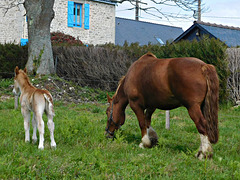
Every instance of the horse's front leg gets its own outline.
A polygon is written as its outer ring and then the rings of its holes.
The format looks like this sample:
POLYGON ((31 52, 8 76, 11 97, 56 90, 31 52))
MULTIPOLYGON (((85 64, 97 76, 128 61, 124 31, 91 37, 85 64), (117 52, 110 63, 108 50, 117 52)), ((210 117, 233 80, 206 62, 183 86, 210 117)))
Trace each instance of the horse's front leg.
POLYGON ((147 125, 147 133, 149 137, 151 142, 151 146, 153 146, 157 144, 158 142, 158 136, 154 129, 152 128, 151 123, 151 119, 152 115, 156 109, 157 108, 148 108, 147 110, 146 108, 145 115, 145 121, 147 125))
POLYGON ((142 141, 139 145, 140 148, 148 147, 152 147, 152 143, 150 138, 149 136, 149 132, 150 132, 152 128, 148 128, 147 123, 145 120, 144 109, 137 103, 133 101, 130 101, 130 106, 136 115, 139 122, 139 124, 141 131, 142 137, 142 141))
POLYGON ((29 123, 30 123, 31 114, 27 107, 26 106, 22 106, 21 108, 21 112, 24 118, 24 122, 25 136, 25 142, 30 142, 30 127, 29 123))

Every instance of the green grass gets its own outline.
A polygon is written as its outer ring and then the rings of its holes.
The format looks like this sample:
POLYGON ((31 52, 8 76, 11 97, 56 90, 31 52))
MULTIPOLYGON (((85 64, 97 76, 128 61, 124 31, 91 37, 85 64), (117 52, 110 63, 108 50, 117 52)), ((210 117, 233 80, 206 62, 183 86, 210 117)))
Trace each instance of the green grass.
POLYGON ((200 144, 200 140, 199 135, 195 126, 184 108, 181 108, 171 111, 170 130, 165 130, 165 116, 164 111, 157 110, 153 116, 152 124, 159 137, 159 145, 151 149, 140 149, 138 146, 141 140, 141 135, 137 120, 131 109, 127 108, 126 115, 126 122, 116 134, 117 138, 113 141, 105 138, 104 131, 107 121, 105 112, 107 105, 103 103, 68 104, 60 102, 55 102, 55 138, 57 145, 56 151, 50 148, 49 132, 46 123, 46 116, 44 116, 45 122, 45 150, 38 150, 38 144, 24 143, 24 135, 23 118, 20 111, 20 107, 14 111, 14 98, 0 102, 0 179, 192 179, 240 179, 240 108, 234 109, 227 107, 222 108, 219 113, 219 120, 220 138, 218 143, 213 146, 214 152, 214 156, 212 160, 208 160, 200 161, 194 156, 198 149, 200 144))

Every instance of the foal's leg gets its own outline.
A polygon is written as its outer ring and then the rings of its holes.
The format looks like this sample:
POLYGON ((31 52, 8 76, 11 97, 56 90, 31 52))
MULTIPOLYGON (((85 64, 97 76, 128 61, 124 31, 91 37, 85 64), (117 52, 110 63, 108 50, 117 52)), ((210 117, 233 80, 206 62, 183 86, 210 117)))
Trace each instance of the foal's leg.
POLYGON ((147 123, 145 121, 144 109, 142 109, 138 103, 131 101, 129 102, 130 106, 136 115, 139 122, 139 124, 141 131, 142 137, 142 141, 139 145, 140 148, 149 147, 151 147, 151 141, 148 135, 147 130, 147 123))
POLYGON ((50 112, 47 112, 48 119, 48 123, 47 123, 49 131, 50 131, 51 146, 53 148, 57 147, 56 146, 56 143, 54 139, 54 125, 53 118, 54 114, 51 110, 50 112))
POLYGON ((29 124, 31 116, 31 113, 26 106, 22 106, 21 108, 21 112, 24 118, 24 122, 25 136, 25 142, 29 142, 30 140, 30 131, 29 133, 30 129, 30 125, 29 124))
POLYGON ((40 149, 44 149, 44 122, 42 118, 42 116, 43 112, 35 112, 35 117, 37 121, 39 134, 39 144, 38 148, 40 149))
POLYGON ((158 140, 158 136, 154 129, 152 128, 151 123, 151 119, 152 115, 156 109, 157 108, 148 108, 147 110, 146 108, 145 117, 145 121, 147 125, 147 133, 149 137, 151 142, 151 146, 153 146, 157 144, 158 140))
POLYGON ((196 155, 200 160, 207 157, 210 158, 212 157, 213 152, 212 147, 207 135, 206 130, 206 123, 207 123, 202 113, 199 105, 195 105, 188 108, 188 111, 191 118, 194 122, 196 126, 198 131, 200 134, 201 142, 199 150, 197 154, 196 155))
POLYGON ((33 129, 32 142, 35 143, 37 142, 37 135, 36 137, 37 129, 37 123, 35 115, 35 113, 33 113, 32 122, 33 129))

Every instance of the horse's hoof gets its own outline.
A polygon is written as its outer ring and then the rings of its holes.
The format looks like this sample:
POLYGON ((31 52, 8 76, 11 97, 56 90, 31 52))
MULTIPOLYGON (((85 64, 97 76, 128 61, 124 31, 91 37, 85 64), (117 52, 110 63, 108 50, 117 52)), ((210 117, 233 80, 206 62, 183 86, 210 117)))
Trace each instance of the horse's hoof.
POLYGON ((56 149, 56 143, 54 141, 52 144, 51 142, 51 147, 52 149, 56 149))
POLYGON ((44 150, 44 147, 43 146, 39 146, 38 149, 40 150, 44 150))
POLYGON ((144 149, 144 146, 142 142, 139 144, 139 147, 142 149, 144 149))
POLYGON ((149 139, 151 140, 151 147, 153 147, 157 145, 158 145, 158 139, 153 138, 149 139))
POLYGON ((56 144, 55 146, 51 146, 51 149, 56 149, 56 144))
POLYGON ((38 139, 32 139, 32 143, 35 144, 36 144, 37 140, 38 139))
POLYGON ((202 153, 204 152, 200 151, 195 155, 199 160, 207 159, 211 159, 213 155, 213 153, 212 152, 208 152, 202 153))

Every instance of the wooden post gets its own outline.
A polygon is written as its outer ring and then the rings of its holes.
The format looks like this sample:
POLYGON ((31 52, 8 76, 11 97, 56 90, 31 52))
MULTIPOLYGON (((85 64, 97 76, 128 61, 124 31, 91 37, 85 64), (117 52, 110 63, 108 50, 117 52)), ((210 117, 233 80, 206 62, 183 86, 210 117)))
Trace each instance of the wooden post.
POLYGON ((15 95, 15 101, 14 108, 17 109, 18 107, 18 95, 15 95))
POLYGON ((168 109, 166 112, 166 129, 170 129, 170 111, 168 109))

